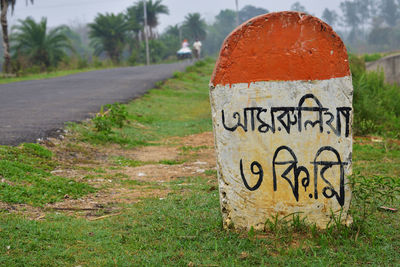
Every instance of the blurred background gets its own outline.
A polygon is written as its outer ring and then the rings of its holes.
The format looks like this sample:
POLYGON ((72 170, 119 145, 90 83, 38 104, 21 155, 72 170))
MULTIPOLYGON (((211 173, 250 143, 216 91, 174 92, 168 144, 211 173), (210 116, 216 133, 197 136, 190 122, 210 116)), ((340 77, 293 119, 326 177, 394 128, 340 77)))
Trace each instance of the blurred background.
MULTIPOLYGON (((6 23, 2 23, 3 28, 8 27, 9 38, 3 38, 5 44, 9 41, 9 63, 5 62, 5 57, 1 56, 3 71, 20 75, 62 69, 71 69, 92 67, 96 68, 117 65, 133 66, 146 63, 146 39, 148 39, 149 62, 154 64, 176 60, 176 54, 185 38, 191 46, 198 38, 202 43, 202 56, 216 56, 224 39, 236 26, 253 17, 265 13, 286 10, 302 11, 318 17, 332 26, 345 42, 350 52, 359 55, 364 54, 363 59, 368 62, 400 50, 400 0, 336 0, 324 1, 306 0, 300 1, 286 0, 276 1, 254 0, 210 0, 196 1, 174 0, 149 0, 145 1, 119 0, 110 1, 101 0, 2 0, 2 16, 7 18, 6 23), (144 14, 144 4, 146 4, 147 26, 144 14)), ((4 55, 4 44, 0 49, 0 54, 4 55)))

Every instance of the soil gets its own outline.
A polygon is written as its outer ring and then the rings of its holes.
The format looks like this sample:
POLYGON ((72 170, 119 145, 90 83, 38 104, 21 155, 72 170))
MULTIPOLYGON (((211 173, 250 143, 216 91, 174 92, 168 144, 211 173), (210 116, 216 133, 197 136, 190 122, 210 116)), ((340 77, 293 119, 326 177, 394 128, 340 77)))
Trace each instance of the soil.
POLYGON ((73 199, 66 195, 63 201, 47 205, 43 207, 34 207, 27 205, 11 205, 0 202, 0 210, 5 210, 9 212, 23 214, 28 218, 35 220, 43 219, 49 211, 56 211, 72 216, 83 217, 89 220, 94 220, 120 214, 125 204, 137 203, 146 198, 157 198, 162 199, 172 192, 169 182, 186 177, 200 176, 209 179, 211 183, 216 185, 216 176, 214 171, 216 162, 213 136, 211 132, 208 132, 184 137, 174 137, 161 141, 163 145, 140 147, 132 149, 128 149, 115 145, 105 146, 95 146, 84 143, 76 143, 73 139, 68 137, 63 140, 49 139, 43 144, 54 153, 54 159, 60 164, 51 174, 85 182, 98 189, 96 193, 87 195, 78 199, 73 199), (130 166, 124 162, 139 162, 140 166, 130 166), (117 161, 121 158, 125 160, 122 164, 117 161))

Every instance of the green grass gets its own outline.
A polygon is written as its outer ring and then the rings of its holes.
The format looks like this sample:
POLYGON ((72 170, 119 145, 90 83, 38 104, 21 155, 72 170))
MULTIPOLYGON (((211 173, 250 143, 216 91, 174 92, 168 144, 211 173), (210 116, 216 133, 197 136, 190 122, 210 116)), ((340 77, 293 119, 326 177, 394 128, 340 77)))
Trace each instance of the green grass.
POLYGON ((73 180, 53 175, 50 172, 54 169, 56 165, 52 158, 52 153, 39 145, 33 144, 25 144, 20 147, 12 147, 0 146, 0 201, 17 204, 21 203, 28 204, 35 206, 41 206, 45 204, 62 200, 66 194, 73 198, 77 198, 91 192, 95 192, 93 188, 83 183, 78 183, 73 180))
POLYGON ((147 162, 144 162, 127 158, 122 156, 118 156, 118 157, 113 158, 113 163, 120 166, 129 167, 136 167, 148 164, 147 162))
MULTIPOLYGON (((138 204, 122 205, 123 214, 94 222, 52 213, 47 216, 44 221, 31 221, 19 216, 3 213, 0 218, 0 266, 75 266, 79 265, 86 266, 185 266, 189 265, 200 266, 315 265, 317 266, 349 265, 395 265, 400 262, 400 213, 379 212, 375 204, 399 207, 399 192, 392 202, 371 202, 366 206, 370 212, 360 228, 362 212, 359 201, 360 194, 377 195, 377 187, 371 187, 369 192, 355 193, 351 212, 356 224, 349 229, 335 224, 327 230, 322 231, 307 225, 295 216, 292 222, 279 220, 266 225, 266 232, 236 233, 222 229, 218 192, 214 178, 186 177, 173 181, 167 186, 174 191, 165 199, 147 199, 138 204), (188 193, 182 194, 182 188, 188 193)), ((400 162, 400 149, 393 148, 384 152, 381 144, 364 146, 357 144, 354 151, 354 170, 360 173, 354 179, 360 179, 361 175, 372 177, 380 174, 379 168, 364 171, 365 160, 375 163, 383 169, 387 168, 392 169, 391 164, 400 162), (370 157, 376 154, 380 156, 370 157)), ((143 186, 147 183, 126 181, 126 185, 143 186)), ((399 186, 398 176, 391 173, 386 174, 395 178, 393 186, 399 186)), ((215 171, 209 171, 210 175, 215 175, 215 171)))
POLYGON ((186 161, 184 160, 163 160, 159 161, 160 164, 169 165, 179 165, 184 163, 186 161))
MULTIPOLYGON (((223 229, 215 170, 205 170, 206 177, 180 177, 168 183, 134 181, 121 172, 112 175, 117 184, 139 190, 153 188, 170 190, 170 194, 164 198, 143 199, 140 203, 117 205, 122 214, 95 221, 50 212, 40 221, 33 221, 5 210, 0 210, 0 266, 229 266, 299 266, 374 265, 391 266, 400 264, 400 213, 379 212, 378 207, 382 205, 399 208, 400 204, 400 145, 385 140, 380 143, 363 144, 356 142, 354 146, 353 163, 353 199, 350 212, 355 222, 350 228, 333 222, 327 230, 318 230, 295 215, 287 220, 280 218, 266 223, 265 233, 252 230, 247 234, 223 229)), ((195 133, 211 129, 207 85, 213 62, 209 61, 190 68, 188 73, 175 73, 175 79, 168 81, 142 98, 127 105, 129 116, 136 121, 119 130, 114 128, 112 134, 106 135, 93 131, 92 125, 73 125, 79 138, 90 142, 102 144, 112 142, 134 146, 140 144, 153 145, 165 137, 195 133)), ((19 168, 1 168, 0 178, 13 179, 25 188, 35 185, 32 176, 45 181, 57 179, 49 173, 55 166, 50 152, 36 145, 28 144, 20 148, 0 147, 0 162, 10 162, 19 168)), ((147 163, 121 157, 111 159, 118 166, 139 166, 147 163)), ((181 153, 198 152, 198 148, 182 146, 181 153)), ((98 167, 90 179, 98 175, 105 178, 104 170, 98 167)), ((55 199, 61 196, 51 187, 46 187, 55 199)), ((66 186, 78 186, 63 178, 66 186)), ((179 161, 169 161, 163 164, 175 164, 179 161)))
POLYGON ((206 60, 198 62, 193 66, 189 67, 187 72, 183 73, 175 73, 175 78, 158 85, 158 88, 150 90, 146 95, 126 105, 126 109, 128 112, 129 125, 125 125, 122 129, 114 128, 111 134, 96 131, 92 123, 86 124, 72 124, 70 128, 80 136, 81 140, 96 144, 115 143, 132 146, 153 145, 158 141, 169 136, 183 136, 212 130, 208 89, 209 78, 213 69, 214 62, 211 58, 206 60))
POLYGON ((19 77, 0 77, 0 84, 5 84, 24 81, 37 80, 47 79, 65 76, 78 73, 99 70, 98 68, 89 68, 85 69, 81 69, 65 70, 56 71, 52 72, 35 74, 31 74, 19 77))
POLYGON ((354 113, 354 123, 353 127, 356 135, 369 135, 374 134, 394 138, 400 138, 400 86, 386 84, 384 80, 384 74, 376 72, 366 72, 364 59, 350 55, 350 65, 353 77, 354 95, 353 101, 354 113))
POLYGON ((374 53, 372 54, 365 54, 362 56, 365 62, 370 62, 378 60, 384 56, 380 53, 374 53))

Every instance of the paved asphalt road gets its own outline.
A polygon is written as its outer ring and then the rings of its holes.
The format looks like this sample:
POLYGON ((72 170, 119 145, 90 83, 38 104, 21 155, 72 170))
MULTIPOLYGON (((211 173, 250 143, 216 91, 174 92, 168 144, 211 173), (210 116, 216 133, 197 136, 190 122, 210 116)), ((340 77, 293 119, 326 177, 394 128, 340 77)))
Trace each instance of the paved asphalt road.
POLYGON ((17 145, 23 142, 35 142, 38 138, 42 138, 50 135, 58 129, 63 128, 65 122, 72 121, 82 121, 100 110, 101 105, 117 102, 125 102, 140 96, 153 87, 156 82, 171 77, 174 71, 183 71, 189 62, 180 63, 109 69, 76 74, 52 79, 22 82, 0 85, 0 145, 17 145))

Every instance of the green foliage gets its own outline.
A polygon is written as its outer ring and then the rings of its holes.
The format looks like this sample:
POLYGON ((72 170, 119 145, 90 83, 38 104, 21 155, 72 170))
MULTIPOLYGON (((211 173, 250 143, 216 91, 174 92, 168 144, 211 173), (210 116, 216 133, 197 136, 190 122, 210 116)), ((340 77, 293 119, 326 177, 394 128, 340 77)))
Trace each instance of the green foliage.
MULTIPOLYGON (((321 231, 296 212, 284 218, 278 216, 266 223, 264 232, 251 229, 249 233, 226 230, 222 227, 216 170, 206 170, 207 177, 180 177, 168 182, 156 184, 150 182, 136 181, 121 173, 114 174, 123 180, 120 185, 132 187, 153 186, 169 192, 168 197, 144 199, 137 203, 120 204, 120 215, 93 221, 49 212, 40 221, 28 219, 0 208, 0 266, 75 266, 89 264, 103 266, 113 265, 122 266, 132 262, 139 266, 197 266, 298 266, 365 265, 390 266, 400 261, 399 249, 400 213, 390 213, 376 210, 381 205, 399 207, 400 146, 394 142, 386 141, 363 146, 355 140, 353 162, 354 175, 351 180, 353 188, 353 197, 351 211, 355 223, 348 228, 339 223, 340 218, 333 217, 330 227, 321 231)), ((153 142, 167 136, 182 135, 211 130, 207 85, 214 61, 207 59, 205 64, 201 63, 175 79, 165 82, 162 87, 127 105, 128 117, 135 120, 129 125, 125 125, 121 132, 110 135, 110 142, 126 140, 128 144, 153 142)), ((54 163, 49 160, 52 154, 36 145, 25 145, 20 148, 0 147, 0 163, 11 162, 20 168, 21 177, 32 176, 37 177, 44 173, 48 174, 47 180, 57 189, 64 190, 49 172, 54 169, 54 163)), ((147 163, 123 157, 113 158, 114 163, 121 166, 139 166, 147 163)), ((0 175, 11 185, 10 177, 17 177, 15 169, 1 164, 0 175)), ((47 193, 63 195, 44 183, 50 190, 33 191, 34 201, 42 203, 37 199, 47 193)), ((15 186, 4 190, 0 182, 0 196, 20 190, 15 186)), ((34 184, 31 179, 19 183, 30 190, 34 184)), ((180 147, 183 152, 196 152, 198 147, 180 147)), ((357 80, 365 74, 360 71, 357 80)))
POLYGON ((382 54, 378 53, 375 53, 371 54, 364 54, 363 58, 365 62, 370 62, 378 60, 381 58, 382 58, 382 54))
MULTIPOLYGON (((146 0, 146 9, 148 25, 150 28, 150 34, 153 38, 153 29, 157 27, 159 23, 158 18, 159 14, 169 14, 169 10, 168 7, 162 4, 162 0, 146 0)), ((128 8, 126 13, 127 19, 131 27, 131 30, 137 33, 144 28, 144 10, 143 1, 138 1, 132 6, 128 8)))
POLYGON ((206 31, 206 24, 204 20, 199 13, 189 13, 189 14, 185 16, 185 19, 182 26, 183 36, 193 42, 197 40, 203 40, 205 39, 207 34, 206 31))
POLYGON ((374 223, 381 223, 373 218, 379 218, 382 211, 379 211, 379 207, 383 206, 394 207, 398 207, 400 199, 400 181, 399 177, 400 159, 400 147, 395 143, 384 140, 383 142, 366 145, 355 144, 353 149, 354 153, 353 159, 354 163, 354 174, 350 179, 353 194, 352 207, 352 215, 355 223, 354 226, 357 230, 357 236, 361 230, 367 231, 370 227, 375 228, 374 223))
POLYGON ((0 201, 8 203, 23 203, 35 206, 41 206, 47 203, 51 203, 62 200, 66 194, 73 198, 77 198, 96 190, 86 184, 77 182, 73 180, 53 175, 50 172, 56 167, 52 159, 52 153, 38 144, 24 144, 19 148, 0 146, 0 201))
POLYGON ((92 59, 92 63, 94 68, 99 68, 103 67, 103 62, 101 60, 100 61, 98 57, 94 56, 92 59))
POLYGON ((65 56, 65 49, 72 50, 69 40, 65 34, 65 26, 57 27, 51 30, 48 30, 47 25, 47 18, 42 18, 40 22, 36 23, 33 18, 29 17, 24 20, 19 20, 19 25, 14 26, 15 32, 12 36, 12 48, 15 59, 19 59, 24 58, 29 61, 27 66, 20 66, 23 67, 40 66, 43 70, 52 66, 56 66, 65 56))
POLYGON ((184 160, 162 160, 158 162, 161 164, 168 165, 179 165, 185 162, 184 160))
POLYGON ((66 36, 69 41, 74 53, 71 53, 72 51, 66 49, 65 51, 68 55, 69 56, 74 56, 75 54, 80 58, 88 58, 93 52, 91 48, 88 44, 87 41, 88 27, 85 23, 85 25, 79 25, 71 26, 74 28, 67 27, 63 27, 62 31, 66 36))
POLYGON ((370 44, 382 51, 391 51, 396 50, 398 49, 398 45, 400 41, 400 28, 398 27, 389 27, 378 25, 376 25, 376 26, 372 28, 368 36, 368 40, 369 44, 370 44))
POLYGON ((137 56, 137 51, 133 50, 132 50, 131 54, 127 61, 130 66, 134 66, 137 62, 138 54, 137 56))
MULTIPOLYGON (((151 63, 158 63, 167 57, 167 49, 164 43, 160 40, 152 39, 154 40, 149 40, 149 44, 150 60, 151 63)), ((146 49, 144 41, 143 43, 142 41, 139 52, 137 57, 139 62, 144 63, 146 62, 146 49)))
POLYGON ((368 216, 370 216, 378 211, 378 207, 383 206, 393 206, 398 199, 398 197, 400 194, 400 179, 391 177, 375 176, 370 176, 366 177, 361 175, 354 175, 351 179, 353 198, 354 200, 353 205, 353 209, 358 211, 356 219, 362 224, 366 221, 368 216))
POLYGON ((146 164, 146 162, 144 162, 127 158, 125 157, 120 156, 115 158, 114 159, 114 163, 121 166, 128 167, 136 167, 141 166, 146 164))
POLYGON ((378 134, 398 139, 400 130, 400 86, 386 84, 384 80, 384 74, 375 72, 366 72, 364 60, 353 55, 350 55, 349 59, 353 78, 354 94, 353 104, 354 108, 354 133, 357 135, 378 134))
POLYGON ((245 5, 239 12, 239 22, 242 23, 256 16, 262 15, 270 12, 266 9, 252 6, 253 5, 245 5))
POLYGON ((181 29, 180 26, 176 25, 174 26, 169 26, 165 32, 161 35, 159 40, 163 42, 165 46, 165 58, 172 58, 170 57, 176 58, 176 52, 181 48, 180 33, 181 29))
MULTIPOLYGON (((160 86, 160 88, 154 89, 139 99, 137 99, 126 105, 127 117, 131 123, 126 125, 120 129, 115 129, 112 131, 96 131, 96 127, 92 127, 84 125, 73 125, 71 130, 77 132, 82 140, 88 141, 94 143, 115 143, 133 146, 154 145, 156 141, 169 136, 181 136, 212 130, 211 123, 208 84, 215 63, 214 59, 206 58, 203 63, 199 63, 192 68, 193 72, 181 73, 177 72, 174 79, 170 79, 160 86)), ((102 117, 102 111, 98 117, 102 117)))
POLYGON ((39 157, 45 159, 51 159, 52 157, 52 152, 37 144, 29 143, 25 143, 24 145, 23 143, 23 148, 24 152, 34 156, 39 157))
POLYGON ((94 124, 96 131, 100 132, 107 135, 112 132, 112 127, 122 128, 127 119, 127 115, 126 107, 118 102, 113 104, 109 104, 105 105, 108 111, 104 113, 104 107, 102 106, 100 111, 98 115, 91 120, 95 123, 94 124))
POLYGON ((105 15, 101 14, 98 15, 93 23, 89 24, 90 29, 90 33, 91 43, 95 50, 95 55, 99 55, 103 52, 106 52, 108 56, 114 63, 119 63, 122 52, 126 44, 128 37, 128 33, 129 25, 125 19, 125 16, 122 14, 115 15, 106 13, 105 15))
MULTIPOLYGON (((162 265, 185 266, 287 266, 375 265, 384 266, 399 262, 400 256, 396 249, 400 246, 398 235, 400 230, 399 219, 400 214, 374 212, 367 216, 367 222, 358 230, 357 225, 343 228, 331 227, 326 230, 320 230, 310 225, 296 213, 285 218, 277 217, 266 225, 266 231, 262 232, 251 229, 249 233, 226 230, 222 227, 218 193, 214 179, 197 177, 182 177, 171 182, 160 185, 172 192, 165 198, 144 199, 137 203, 125 204, 121 215, 93 221, 52 213, 48 214, 42 221, 30 220, 5 212, 0 217, 0 254, 0 264, 6 266, 24 265, 31 266, 68 265, 72 266, 83 265, 88 262, 101 266, 115 265, 122 266, 128 262, 140 266, 158 266, 162 265)), ((122 183, 126 186, 144 186, 144 182, 127 180, 122 183)), ((354 203, 353 215, 357 223, 358 204, 354 203)), ((375 186, 369 189, 366 185, 367 194, 371 194, 375 186)), ((364 152, 356 149, 357 156, 363 156, 364 152)), ((377 208, 368 204, 367 210, 377 208)), ((389 165, 380 159, 381 164, 389 165)), ((360 199, 355 195, 354 202, 360 199)))
POLYGON ((220 50, 223 41, 231 31, 235 28, 236 22, 236 12, 227 8, 226 10, 221 10, 217 16, 215 17, 215 21, 213 25, 208 25, 207 38, 204 44, 204 48, 205 52, 211 55, 216 53, 220 50))
POLYGON ((84 69, 89 67, 89 64, 87 58, 83 58, 81 56, 78 60, 77 68, 80 69, 84 69))
POLYGON ((392 27, 395 26, 398 20, 400 13, 400 9, 399 11, 400 6, 400 2, 395 3, 395 0, 381 0, 379 5, 380 9, 380 15, 387 24, 392 27))

